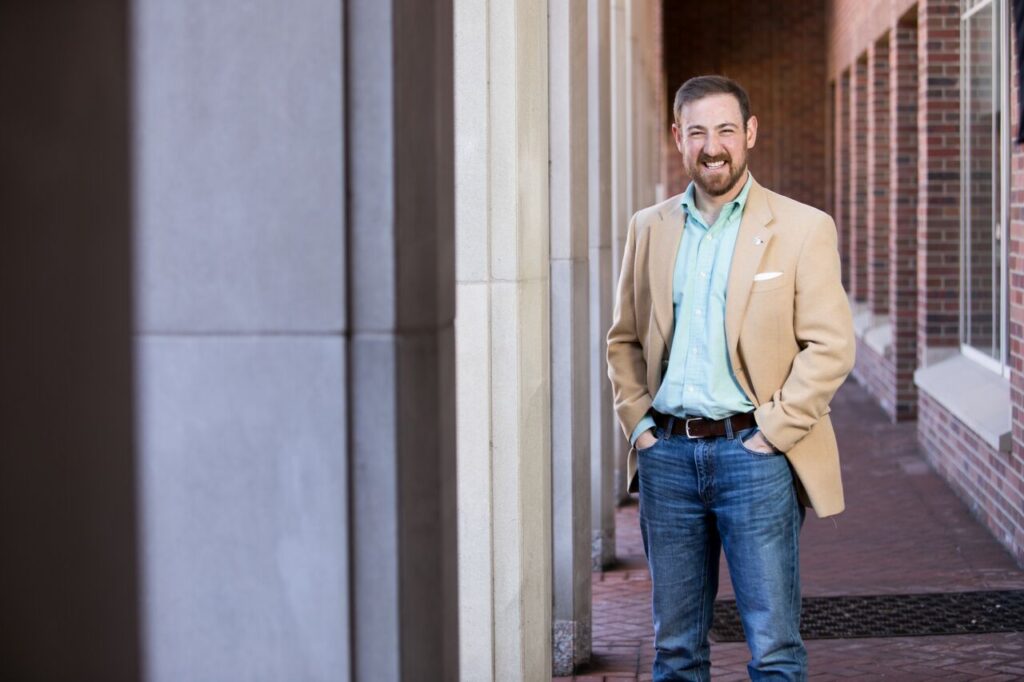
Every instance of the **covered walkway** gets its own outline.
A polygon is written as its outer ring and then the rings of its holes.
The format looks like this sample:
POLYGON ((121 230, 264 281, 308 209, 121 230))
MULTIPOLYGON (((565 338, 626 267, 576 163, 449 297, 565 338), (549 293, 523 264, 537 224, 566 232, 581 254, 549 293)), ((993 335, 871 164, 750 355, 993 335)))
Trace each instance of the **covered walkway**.
MULTIPOLYGON (((835 398, 832 412, 843 458, 847 510, 833 522, 809 517, 802 535, 802 572, 804 597, 982 591, 1024 589, 1024 573, 928 464, 918 446, 915 423, 892 424, 866 391, 850 379, 835 398)), ((850 639, 808 639, 812 679, 975 680, 1019 680, 1024 678, 1024 639, 1019 633, 850 639)), ((618 561, 613 569, 593 576, 594 642, 592 665, 575 676, 554 680, 649 680, 653 654, 649 585, 635 503, 620 508, 617 515, 618 561)), ((714 680, 746 680, 747 651, 744 643, 713 643, 714 680)), ((732 599, 731 587, 723 564, 719 598, 732 599)))
MULTIPOLYGON (((802 2, 627 0, 323 0, 31 2, 0 2, 3 235, 1 403, 5 453, 0 478, 5 523, 0 654, 5 679, 532 682, 587 668, 631 679, 650 670, 649 586, 623 473, 628 445, 613 414, 605 345, 631 215, 687 186, 669 130, 673 90, 692 74, 719 72, 748 85, 760 126, 750 169, 761 185, 833 213, 859 335, 857 379, 834 404, 846 459, 849 511, 838 520, 806 524, 804 585, 807 596, 976 590, 1024 584, 1000 542, 1024 567, 1024 145, 1012 146, 1011 51, 1007 42, 1009 0, 809 0, 802 2), (956 494, 978 506, 976 525, 956 494)), ((934 668, 979 680, 980 669, 1022 679, 1012 636, 811 641, 814 670, 872 680, 890 662, 899 679, 940 679, 934 668)), ((743 673, 743 644, 716 646, 719 670, 743 673)))

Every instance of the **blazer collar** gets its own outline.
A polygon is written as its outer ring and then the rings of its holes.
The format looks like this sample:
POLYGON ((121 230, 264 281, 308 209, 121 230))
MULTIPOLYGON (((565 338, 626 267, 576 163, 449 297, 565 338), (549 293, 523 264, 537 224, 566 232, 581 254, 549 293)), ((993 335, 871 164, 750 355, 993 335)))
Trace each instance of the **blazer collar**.
POLYGON ((737 237, 727 286, 725 322, 729 356, 734 368, 738 366, 739 360, 737 353, 738 338, 747 306, 753 281, 763 256, 773 235, 769 225, 773 220, 773 215, 769 207, 767 191, 754 180, 750 189, 737 237))
POLYGON ((677 195, 661 215, 662 221, 661 229, 651 231, 651 242, 649 259, 651 295, 653 303, 654 315, 657 327, 667 347, 671 347, 672 334, 674 329, 673 288, 675 265, 682 234, 685 226, 686 214, 682 204, 682 195, 677 195))
MULTIPOLYGON (((773 234, 768 227, 773 218, 767 199, 767 191, 754 179, 747 197, 734 251, 727 288, 726 311, 726 335, 730 357, 735 367, 738 362, 736 354, 739 333, 753 281, 762 257, 773 234)), ((649 263, 651 274, 651 293, 656 324, 666 346, 670 347, 674 331, 674 314, 672 294, 676 259, 687 215, 682 204, 682 195, 678 195, 661 214, 662 224, 658 230, 652 230, 649 263)))

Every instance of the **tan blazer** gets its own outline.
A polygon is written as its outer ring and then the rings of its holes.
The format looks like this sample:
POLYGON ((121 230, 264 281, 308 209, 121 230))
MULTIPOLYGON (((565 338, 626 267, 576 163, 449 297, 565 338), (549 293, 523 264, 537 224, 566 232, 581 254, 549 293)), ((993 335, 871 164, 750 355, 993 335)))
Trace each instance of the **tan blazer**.
MULTIPOLYGON (((796 474, 801 501, 822 517, 837 514, 844 508, 837 444, 829 415, 829 402, 854 365, 855 345, 851 312, 841 281, 835 224, 827 214, 763 188, 755 180, 750 189, 736 243, 727 287, 725 323, 730 362, 740 386, 756 407, 755 418, 766 438, 787 456, 796 474), (781 276, 754 281, 756 273, 781 272, 781 276)), ((672 284, 677 252, 685 222, 680 194, 662 203, 637 212, 629 225, 612 326, 608 335, 607 360, 617 416, 627 439, 651 406, 668 362, 674 323, 672 284)), ((637 491, 635 448, 630 450, 627 465, 629 491, 637 491)))

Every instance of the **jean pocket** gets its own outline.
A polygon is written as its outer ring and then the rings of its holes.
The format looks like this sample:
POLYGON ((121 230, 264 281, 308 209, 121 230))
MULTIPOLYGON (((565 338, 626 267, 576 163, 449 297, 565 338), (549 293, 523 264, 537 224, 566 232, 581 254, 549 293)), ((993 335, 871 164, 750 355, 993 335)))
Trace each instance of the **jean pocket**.
POLYGON ((769 452, 764 452, 752 449, 747 447, 744 442, 745 441, 761 431, 757 425, 748 429, 743 430, 737 433, 735 439, 736 444, 745 452, 754 456, 761 457, 773 457, 782 454, 780 451, 774 449, 769 452))
POLYGON ((653 444, 645 448, 635 448, 637 455, 647 453, 655 449, 663 440, 663 430, 659 427, 657 427, 652 431, 656 439, 653 444))

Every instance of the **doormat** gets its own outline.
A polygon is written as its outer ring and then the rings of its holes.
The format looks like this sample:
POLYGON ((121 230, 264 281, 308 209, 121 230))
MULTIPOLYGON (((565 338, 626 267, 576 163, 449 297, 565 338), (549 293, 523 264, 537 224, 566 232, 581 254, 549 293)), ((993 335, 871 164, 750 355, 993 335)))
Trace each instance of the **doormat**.
MULTIPOLYGON (((1024 632, 1024 590, 1007 591, 982 591, 893 595, 817 597, 803 599, 801 613, 801 635, 805 639, 885 638, 895 637, 1013 632, 1024 632)), ((714 642, 744 641, 744 633, 734 601, 716 601, 714 609, 714 623, 710 634, 714 642)))

